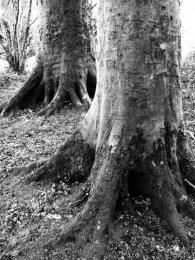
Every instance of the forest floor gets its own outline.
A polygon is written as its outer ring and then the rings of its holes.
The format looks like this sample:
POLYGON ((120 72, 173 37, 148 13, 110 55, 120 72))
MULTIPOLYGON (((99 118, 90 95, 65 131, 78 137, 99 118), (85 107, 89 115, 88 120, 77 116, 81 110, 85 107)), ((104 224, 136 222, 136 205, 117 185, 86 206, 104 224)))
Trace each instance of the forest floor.
MULTIPOLYGON (((25 183, 25 176, 18 175, 13 167, 20 165, 25 165, 33 161, 47 158, 55 152, 57 147, 65 141, 72 133, 79 123, 83 116, 69 106, 65 108, 58 114, 48 118, 36 116, 36 111, 29 110, 19 111, 15 114, 8 117, 0 118, 0 260, 13 259, 39 260, 43 259, 58 260, 62 259, 69 260, 79 259, 73 243, 69 243, 59 246, 52 250, 43 249, 42 245, 48 240, 49 236, 48 230, 55 226, 57 227, 71 219, 76 213, 76 209, 62 210, 59 206, 60 197, 61 198, 69 195, 76 184, 69 187, 62 180, 59 184, 49 183, 25 183)), ((147 260, 156 259, 195 259, 195 224, 190 219, 186 218, 182 219, 185 225, 188 234, 194 245, 190 252, 186 250, 165 224, 155 215, 150 207, 150 202, 148 198, 131 198, 134 208, 131 213, 118 214, 113 221, 112 235, 109 240, 104 258, 112 260, 117 259, 133 259, 147 260)), ((184 115, 187 131, 194 150, 195 150, 195 88, 195 69, 187 65, 182 71, 182 87, 184 99, 184 115)), ((9 74, 0 74, 0 105, 8 100, 20 87, 26 77, 9 74)))

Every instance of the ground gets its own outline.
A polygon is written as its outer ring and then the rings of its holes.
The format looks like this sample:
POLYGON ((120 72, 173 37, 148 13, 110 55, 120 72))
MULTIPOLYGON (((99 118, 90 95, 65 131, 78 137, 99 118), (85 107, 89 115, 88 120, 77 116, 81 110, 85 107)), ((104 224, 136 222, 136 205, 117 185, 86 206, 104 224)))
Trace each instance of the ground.
MULTIPOLYGON (((14 115, 0 119, 0 156, 1 160, 0 171, 0 259, 32 259, 37 260, 44 259, 57 260, 64 259, 71 260, 78 259, 77 251, 73 242, 68 243, 51 250, 42 247, 50 237, 49 230, 53 227, 59 226, 63 223, 69 221, 76 213, 80 209, 72 207, 62 207, 61 203, 61 198, 66 197, 78 188, 77 182, 69 188, 62 180, 58 185, 50 182, 44 183, 26 183, 26 176, 17 175, 17 171, 13 167, 20 165, 25 165, 36 160, 44 159, 53 154, 57 147, 70 136, 84 115, 80 115, 78 111, 72 109, 71 106, 67 106, 57 115, 48 118, 36 116, 36 111, 29 110, 19 111, 14 115)), ((163 222, 155 215, 150 207, 150 202, 148 198, 131 198, 131 202, 134 207, 131 212, 125 212, 116 214, 111 230, 111 237, 108 243, 104 259, 141 259, 145 260, 154 259, 195 259, 195 224, 187 218, 183 219, 188 234, 194 245, 190 252, 186 250, 163 222)), ((193 113, 195 104, 194 90, 195 86, 195 68, 186 66, 182 70, 182 88, 184 96, 184 117, 186 122, 187 130, 193 148, 195 149, 195 138, 194 134, 195 124, 195 114, 193 113)), ((0 79, 0 105, 8 100, 10 96, 18 90, 26 76, 16 76, 12 74, 1 74, 0 79)))

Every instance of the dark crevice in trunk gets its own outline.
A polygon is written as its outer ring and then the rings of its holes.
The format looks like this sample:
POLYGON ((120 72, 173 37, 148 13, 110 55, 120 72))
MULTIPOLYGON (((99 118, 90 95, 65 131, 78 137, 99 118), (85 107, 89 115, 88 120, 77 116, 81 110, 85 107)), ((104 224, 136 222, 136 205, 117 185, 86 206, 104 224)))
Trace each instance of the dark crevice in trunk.
POLYGON ((87 91, 89 95, 90 98, 93 99, 95 94, 96 88, 96 70, 94 66, 93 66, 90 68, 89 69, 87 76, 87 91))

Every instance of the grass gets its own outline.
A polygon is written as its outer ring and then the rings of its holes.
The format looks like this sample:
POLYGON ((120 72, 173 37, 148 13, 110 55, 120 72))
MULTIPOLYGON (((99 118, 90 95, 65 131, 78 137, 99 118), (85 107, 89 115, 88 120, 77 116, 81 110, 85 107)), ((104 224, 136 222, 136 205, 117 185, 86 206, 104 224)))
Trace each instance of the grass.
MULTIPOLYGON (((71 188, 62 182, 57 185, 50 183, 46 185, 33 183, 27 184, 25 181, 25 176, 17 176, 12 167, 19 165, 25 165, 33 161, 47 158, 55 152, 57 147, 67 139, 78 125, 82 117, 78 112, 67 107, 57 115, 47 118, 41 117, 37 117, 35 112, 31 110, 19 111, 14 115, 0 119, 0 156, 1 160, 0 173, 0 259, 35 259, 33 260, 48 259, 56 260, 65 259, 79 259, 74 244, 70 243, 63 245, 52 250, 43 249, 42 245, 50 238, 49 230, 53 227, 59 227, 70 220, 77 211, 68 209, 64 211, 59 205, 60 199, 71 192, 71 188)), ((112 235, 108 243, 106 253, 104 259, 141 259, 145 260, 156 259, 195 259, 195 247, 189 252, 182 246, 178 240, 167 227, 153 212, 150 206, 150 200, 141 198, 132 198, 132 203, 134 207, 131 214, 127 213, 119 214, 115 217, 113 225, 111 228, 112 235)), ((184 115, 189 137, 194 148, 195 140, 193 136, 195 121, 193 112, 194 104, 194 98, 191 94, 194 87, 194 70, 189 67, 185 67, 182 71, 183 82, 182 86, 184 97, 184 115)), ((7 101, 20 87, 25 80, 25 76, 16 76, 12 74, 2 74, 0 81, 0 104, 7 101)), ((192 242, 195 242, 195 224, 186 217, 183 221, 192 242)))

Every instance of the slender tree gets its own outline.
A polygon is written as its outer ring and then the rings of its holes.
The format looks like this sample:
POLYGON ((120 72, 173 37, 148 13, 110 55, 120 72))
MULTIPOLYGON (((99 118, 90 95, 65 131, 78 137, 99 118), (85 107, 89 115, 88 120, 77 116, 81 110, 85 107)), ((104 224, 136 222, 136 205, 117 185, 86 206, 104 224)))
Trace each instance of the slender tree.
POLYGON ((79 107, 83 105, 88 108, 90 104, 90 99, 87 90, 87 81, 88 71, 94 80, 94 72, 91 68, 94 63, 91 56, 89 30, 88 25, 87 0, 75 0, 71 1, 65 0, 45 0, 43 1, 38 1, 38 7, 40 14, 40 23, 39 36, 40 34, 39 49, 36 64, 32 73, 24 85, 3 109, 2 114, 3 115, 17 108, 23 108, 31 104, 35 104, 38 102, 43 101, 46 106, 46 108, 39 113, 48 115, 61 108, 66 100, 69 99, 74 105, 79 107))
POLYGON ((1 9, 3 10, 0 19, 0 46, 2 50, 1 54, 8 63, 11 70, 17 73, 24 73, 25 63, 28 52, 28 48, 30 45, 31 39, 30 34, 31 20, 32 4, 32 0, 26 1, 28 0, 13 0, 11 1, 3 1, 0 5, 1 9))
POLYGON ((85 247, 85 259, 99 259, 103 251, 105 237, 120 195, 124 203, 128 200, 130 195, 135 191, 140 194, 147 196, 151 199, 153 208, 160 217, 167 221, 173 231, 183 242, 188 247, 190 243, 182 224, 179 219, 179 211, 195 219, 195 210, 186 190, 185 184, 195 183, 195 171, 194 158, 187 141, 185 133, 182 111, 182 103, 180 85, 180 21, 179 16, 180 2, 173 0, 134 0, 130 1, 106 0, 99 0, 97 32, 98 47, 97 60, 97 88, 95 97, 89 110, 80 126, 71 137, 57 152, 53 157, 43 162, 37 162, 21 169, 25 171, 34 170, 28 179, 36 181, 46 178, 57 179, 57 175, 64 178, 70 183, 77 180, 83 182, 80 189, 77 193, 70 196, 70 202, 74 205, 79 202, 83 205, 80 212, 67 224, 59 230, 52 231, 57 236, 49 244, 63 243, 73 237, 81 246, 85 247))

